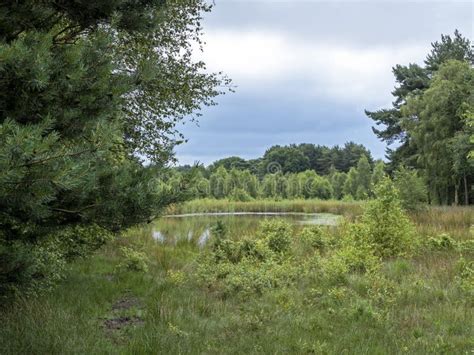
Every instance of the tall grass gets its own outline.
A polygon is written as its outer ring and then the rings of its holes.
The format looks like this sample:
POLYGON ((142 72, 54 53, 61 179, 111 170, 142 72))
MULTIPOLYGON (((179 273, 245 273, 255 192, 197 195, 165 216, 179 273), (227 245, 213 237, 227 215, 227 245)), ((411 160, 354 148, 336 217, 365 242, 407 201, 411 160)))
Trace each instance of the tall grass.
POLYGON ((199 199, 187 202, 183 204, 171 206, 166 213, 171 214, 194 213, 219 212, 291 212, 314 213, 329 213, 341 215, 351 218, 362 213, 364 201, 355 201, 349 202, 334 200, 297 199, 295 200, 256 200, 243 202, 235 201, 212 199, 199 199))
POLYGON ((474 237, 474 207, 457 206, 431 206, 411 214, 412 220, 415 223, 420 234, 424 236, 435 236, 443 233, 447 234, 456 239, 461 240, 466 240, 474 237))

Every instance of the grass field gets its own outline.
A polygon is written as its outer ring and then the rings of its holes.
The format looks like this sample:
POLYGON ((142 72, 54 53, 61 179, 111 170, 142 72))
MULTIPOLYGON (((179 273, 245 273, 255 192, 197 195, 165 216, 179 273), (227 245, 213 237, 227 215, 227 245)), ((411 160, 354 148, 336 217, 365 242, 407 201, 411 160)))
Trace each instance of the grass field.
MULTIPOLYGON (((258 267, 240 265, 233 277, 204 282, 201 276, 202 266, 207 263, 206 252, 186 242, 173 246, 159 244, 152 240, 147 228, 133 229, 100 250, 92 257, 72 264, 67 276, 52 293, 33 299, 24 299, 1 311, 0 336, 1 354, 118 354, 145 354, 214 353, 245 354, 249 353, 380 354, 441 354, 471 354, 474 348, 473 323, 472 265, 467 264, 473 259, 472 236, 473 208, 429 208, 411 216, 422 242, 416 254, 409 258, 392 258, 385 260, 376 274, 372 275, 350 272, 334 279, 320 272, 330 265, 331 249, 311 250, 295 235, 289 257, 281 264, 263 263, 258 267), (141 253, 135 261, 148 260, 146 272, 128 271, 120 266, 123 261, 120 247, 128 247, 141 253)), ((289 211, 339 213, 352 218, 363 208, 357 203, 294 201, 235 203, 230 205, 214 201, 195 201, 173 210, 181 212, 226 211, 289 211)), ((330 228, 326 231, 328 240, 337 241, 339 228, 330 228)))

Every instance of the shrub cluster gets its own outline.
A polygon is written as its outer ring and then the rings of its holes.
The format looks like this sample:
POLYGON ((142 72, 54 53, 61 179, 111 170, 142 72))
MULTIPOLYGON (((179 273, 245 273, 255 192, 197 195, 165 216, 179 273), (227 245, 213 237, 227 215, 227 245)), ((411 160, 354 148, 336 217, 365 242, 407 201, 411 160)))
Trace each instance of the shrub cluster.
POLYGON ((374 280, 373 284, 381 284, 373 291, 376 298, 387 291, 387 282, 381 279, 380 272, 383 258, 409 255, 414 251, 417 244, 413 227, 401 207, 398 193, 391 180, 383 177, 376 191, 376 198, 370 202, 361 218, 356 223, 345 223, 337 228, 337 238, 326 228, 318 226, 310 226, 303 228, 294 239, 292 229, 287 222, 280 220, 267 220, 262 222, 254 238, 246 237, 236 240, 227 238, 224 226, 219 222, 213 229, 214 245, 199 266, 198 274, 209 288, 228 294, 237 294, 260 293, 267 289, 290 284, 303 275, 312 274, 318 281, 336 285, 345 283, 351 274, 367 275, 374 280), (296 262, 292 257, 297 249, 303 250, 305 255, 296 262))
MULTIPOLYGON (((245 295, 251 293, 261 293, 265 290, 291 283, 297 276, 296 269, 292 264, 289 255, 292 238, 292 228, 290 224, 281 220, 268 220, 262 222, 255 238, 245 237, 237 241, 230 239, 224 234, 216 235, 211 250, 204 257, 198 268, 198 278, 209 287, 226 295, 237 294, 245 295)), ((222 230, 218 226, 212 230, 222 230)))
POLYGON ((112 239, 112 233, 94 224, 86 226, 79 225, 66 227, 50 233, 39 243, 24 241, 10 241, 0 238, 0 297, 7 299, 16 294, 21 293, 26 295, 37 294, 50 289, 54 284, 64 276, 66 263, 76 258, 80 258, 89 255, 100 247, 108 240, 112 239))
POLYGON ((144 273, 148 272, 148 259, 145 253, 128 247, 123 247, 120 249, 123 257, 121 263, 117 266, 117 270, 121 270, 137 272, 144 272, 144 273))

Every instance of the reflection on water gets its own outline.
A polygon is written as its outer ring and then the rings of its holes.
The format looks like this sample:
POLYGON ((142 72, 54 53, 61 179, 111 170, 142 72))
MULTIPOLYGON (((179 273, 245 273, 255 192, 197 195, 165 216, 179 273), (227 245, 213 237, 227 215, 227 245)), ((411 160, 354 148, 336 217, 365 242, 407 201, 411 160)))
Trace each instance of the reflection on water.
POLYGON ((227 228, 229 237, 234 238, 239 238, 246 236, 254 235, 259 224, 262 220, 275 218, 284 219, 294 224, 296 228, 302 228, 303 225, 322 225, 333 226, 338 223, 340 216, 329 214, 284 213, 211 213, 207 214, 193 214, 166 216, 156 221, 153 225, 151 232, 152 238, 157 242, 169 245, 174 245, 185 243, 197 246, 201 248, 204 247, 212 236, 212 226, 221 220, 227 228))
POLYGON ((201 235, 198 240, 198 246, 203 247, 207 242, 210 236, 210 231, 208 227, 201 235))
POLYGON ((153 230, 152 234, 152 238, 156 241, 160 242, 164 242, 165 240, 165 236, 159 231, 157 231, 153 230))

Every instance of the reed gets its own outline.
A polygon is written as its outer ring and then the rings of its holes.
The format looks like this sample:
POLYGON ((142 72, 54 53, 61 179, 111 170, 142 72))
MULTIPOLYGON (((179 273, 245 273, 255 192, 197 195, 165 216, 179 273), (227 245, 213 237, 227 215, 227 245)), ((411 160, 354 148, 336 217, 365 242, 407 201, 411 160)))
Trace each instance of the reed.
POLYGON ((314 213, 329 213, 341 215, 352 218, 361 214, 365 203, 362 201, 352 201, 350 202, 335 200, 298 199, 292 200, 269 200, 265 199, 242 202, 238 201, 234 201, 213 199, 197 199, 178 205, 174 205, 169 208, 166 213, 171 214, 196 213, 229 212, 291 212, 314 213))

